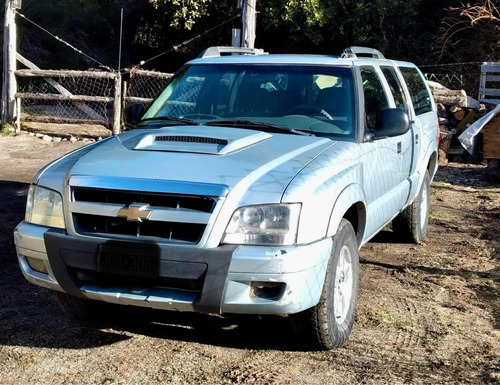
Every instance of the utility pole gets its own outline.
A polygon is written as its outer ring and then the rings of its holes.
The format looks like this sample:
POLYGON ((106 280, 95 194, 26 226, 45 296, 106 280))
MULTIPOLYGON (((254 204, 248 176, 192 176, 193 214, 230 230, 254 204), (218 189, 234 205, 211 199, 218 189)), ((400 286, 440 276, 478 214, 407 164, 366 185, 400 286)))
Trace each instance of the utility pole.
POLYGON ((243 0, 242 13, 242 24, 241 47, 254 48, 256 33, 256 0, 243 0))
POLYGON ((6 0, 5 7, 4 33, 3 52, 3 73, 2 96, 1 119, 2 124, 9 123, 13 121, 15 105, 15 95, 17 88, 15 75, 16 67, 16 52, 17 42, 15 18, 15 7, 20 7, 20 1, 13 5, 13 0, 6 0))

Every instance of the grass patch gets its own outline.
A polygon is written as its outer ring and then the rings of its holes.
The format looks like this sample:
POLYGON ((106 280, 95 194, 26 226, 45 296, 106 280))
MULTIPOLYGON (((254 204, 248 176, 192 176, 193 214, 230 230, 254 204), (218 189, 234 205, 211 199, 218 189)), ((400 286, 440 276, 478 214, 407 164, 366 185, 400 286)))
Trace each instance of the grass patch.
POLYGON ((397 318, 397 313, 388 310, 380 309, 371 309, 368 316, 369 320, 378 326, 379 325, 381 326, 388 325, 392 324, 397 318))
POLYGON ((14 127, 10 124, 8 123, 6 123, 2 125, 1 132, 2 135, 9 135, 15 132, 15 131, 14 127))
POLYGON ((449 214, 441 211, 436 211, 430 210, 429 215, 429 219, 438 220, 448 220, 452 218, 453 217, 449 214))

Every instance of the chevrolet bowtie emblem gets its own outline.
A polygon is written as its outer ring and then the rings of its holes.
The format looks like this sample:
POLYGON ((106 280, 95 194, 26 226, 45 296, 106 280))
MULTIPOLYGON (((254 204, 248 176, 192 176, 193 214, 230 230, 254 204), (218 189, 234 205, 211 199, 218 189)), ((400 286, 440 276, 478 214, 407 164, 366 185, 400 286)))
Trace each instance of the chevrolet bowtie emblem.
POLYGON ((118 217, 123 217, 127 219, 127 221, 142 222, 145 220, 149 219, 153 211, 149 209, 149 204, 137 203, 133 203, 128 206, 121 208, 118 213, 118 217))

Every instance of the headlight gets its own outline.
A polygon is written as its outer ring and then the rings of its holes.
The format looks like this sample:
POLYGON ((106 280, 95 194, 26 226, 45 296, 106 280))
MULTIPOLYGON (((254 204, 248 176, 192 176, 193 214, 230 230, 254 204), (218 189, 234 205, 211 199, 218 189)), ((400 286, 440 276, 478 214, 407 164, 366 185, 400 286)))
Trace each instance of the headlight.
POLYGON ((235 211, 226 230, 223 243, 238 244, 284 245, 293 245, 296 241, 299 217, 301 205, 297 203, 293 204, 279 204, 252 206, 243 207, 235 211))
POLYGON ((54 191, 35 185, 31 185, 28 194, 28 198, 27 202, 25 220, 30 223, 51 227, 61 228, 65 228, 62 205, 62 198, 60 194, 54 191))

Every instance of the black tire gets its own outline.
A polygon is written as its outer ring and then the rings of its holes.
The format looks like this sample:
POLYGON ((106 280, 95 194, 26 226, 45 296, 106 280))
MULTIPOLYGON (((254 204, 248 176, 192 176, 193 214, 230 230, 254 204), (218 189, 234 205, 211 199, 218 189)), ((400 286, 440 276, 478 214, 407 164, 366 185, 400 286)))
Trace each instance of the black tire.
POLYGON ((394 234, 396 235, 399 240, 411 242, 419 244, 425 239, 427 231, 430 205, 430 178, 428 173, 426 170, 422 185, 418 195, 414 201, 394 219, 392 225, 394 234))
POLYGON ((99 318, 103 316, 103 310, 104 304, 97 301, 74 297, 66 293, 58 292, 54 292, 55 297, 59 305, 68 313, 74 318, 78 320, 91 320, 99 318))
POLYGON ((355 233, 349 221, 342 219, 336 234, 333 238, 333 246, 319 303, 315 306, 300 313, 290 315, 291 326, 293 331, 306 346, 314 349, 327 350, 342 346, 349 337, 354 321, 357 298, 359 274, 359 264, 358 247, 355 233), (339 302, 336 300, 336 285, 340 286, 344 279, 338 275, 343 273, 338 270, 340 260, 346 258, 346 252, 350 260, 350 274, 352 279, 348 279, 346 288, 352 291, 346 296, 347 308, 342 311, 334 311, 339 302))

